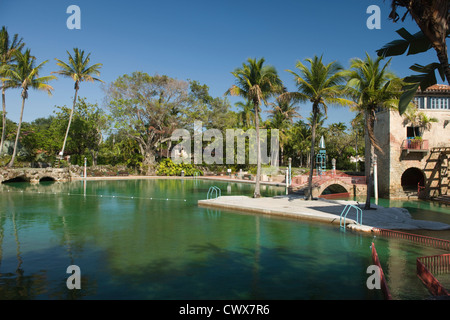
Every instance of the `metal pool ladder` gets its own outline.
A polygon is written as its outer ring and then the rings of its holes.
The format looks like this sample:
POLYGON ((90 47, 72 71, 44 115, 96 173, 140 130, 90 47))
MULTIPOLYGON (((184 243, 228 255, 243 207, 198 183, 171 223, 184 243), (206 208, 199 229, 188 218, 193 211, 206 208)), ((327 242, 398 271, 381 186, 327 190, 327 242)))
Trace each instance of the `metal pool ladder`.
POLYGON ((351 209, 354 208, 356 211, 356 222, 360 225, 362 225, 362 209, 354 205, 347 204, 343 210, 340 216, 340 228, 345 228, 346 223, 345 225, 346 218, 351 209))
POLYGON ((208 200, 213 199, 217 199, 215 198, 221 197, 221 189, 216 186, 211 186, 208 191, 207 196, 207 198, 208 200))

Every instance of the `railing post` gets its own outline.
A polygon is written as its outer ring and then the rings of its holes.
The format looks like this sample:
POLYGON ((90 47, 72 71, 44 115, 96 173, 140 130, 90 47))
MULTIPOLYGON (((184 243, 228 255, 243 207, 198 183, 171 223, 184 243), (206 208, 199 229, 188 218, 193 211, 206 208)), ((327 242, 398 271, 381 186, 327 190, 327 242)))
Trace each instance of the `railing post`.
POLYGON ((372 252, 372 260, 375 265, 377 265, 380 271, 380 276, 381 288, 383 293, 386 300, 392 300, 392 298, 391 294, 387 285, 387 282, 382 268, 379 259, 375 246, 374 242, 373 241, 371 246, 372 252))

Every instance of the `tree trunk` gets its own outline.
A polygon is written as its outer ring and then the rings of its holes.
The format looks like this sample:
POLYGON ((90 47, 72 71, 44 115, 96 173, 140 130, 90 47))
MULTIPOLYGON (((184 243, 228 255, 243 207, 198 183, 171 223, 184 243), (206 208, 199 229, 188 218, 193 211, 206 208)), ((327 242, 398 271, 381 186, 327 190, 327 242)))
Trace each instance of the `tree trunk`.
POLYGON ((259 121, 259 115, 258 113, 259 105, 256 101, 256 103, 254 103, 255 107, 255 124, 256 130, 257 150, 257 171, 255 179, 255 188, 253 197, 255 198, 259 198, 261 197, 260 190, 260 185, 261 165, 261 149, 260 142, 259 121))
POLYGON ((22 121, 24 108, 25 100, 27 98, 23 97, 22 105, 21 110, 20 118, 17 130, 14 148, 13 153, 11 160, 8 165, 9 168, 13 167, 15 160, 15 159, 17 152, 18 141, 19 139, 22 121))
POLYGON ((92 166, 95 166, 93 167, 97 166, 98 151, 94 150, 91 150, 92 160, 92 166))
POLYGON ((2 134, 0 144, 0 157, 2 154, 3 146, 5 141, 6 131, 6 110, 5 93, 5 89, 6 88, 2 87, 2 106, 3 110, 2 115, 2 134))
POLYGON ((311 130, 311 140, 310 161, 310 170, 309 174, 308 187, 309 193, 306 199, 307 200, 312 200, 312 184, 314 165, 315 142, 316 129, 317 113, 318 113, 317 106, 315 103, 313 106, 313 114, 311 130))
POLYGON ((447 81, 448 84, 450 84, 450 69, 448 60, 447 47, 440 49, 435 48, 437 52, 437 56, 441 65, 443 68, 447 81))
POLYGON ((64 156, 64 152, 68 136, 69 131, 71 124, 74 110, 76 103, 77 96, 78 90, 77 83, 75 86, 75 94, 73 102, 73 106, 70 114, 68 126, 67 127, 65 136, 61 152, 60 155, 62 159, 64 156))
POLYGON ((372 154, 373 148, 370 139, 369 135, 370 125, 369 113, 365 110, 365 170, 367 189, 366 200, 364 209, 366 210, 370 209, 370 203, 372 191, 372 160, 373 152, 372 154))
MULTIPOLYGON (((172 141, 170 140, 168 140, 167 151, 166 158, 170 158, 170 151, 172 147, 172 141)), ((162 156, 161 157, 162 159, 162 156)))
POLYGON ((155 152, 156 151, 152 150, 151 144, 146 145, 140 146, 141 150, 141 154, 142 154, 144 158, 142 164, 143 162, 143 165, 151 166, 156 164, 156 159, 155 152))

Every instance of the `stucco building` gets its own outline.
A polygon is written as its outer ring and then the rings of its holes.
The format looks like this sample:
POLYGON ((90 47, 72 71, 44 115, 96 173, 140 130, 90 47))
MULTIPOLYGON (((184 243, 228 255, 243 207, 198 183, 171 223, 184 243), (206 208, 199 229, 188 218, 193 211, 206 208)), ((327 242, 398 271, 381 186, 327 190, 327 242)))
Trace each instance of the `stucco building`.
POLYGON ((450 195, 449 186, 450 129, 450 86, 444 85, 435 85, 422 92, 418 92, 414 100, 418 108, 417 116, 414 121, 409 120, 404 116, 400 116, 398 112, 385 110, 377 113, 377 118, 374 129, 375 135, 384 153, 376 151, 377 159, 377 170, 378 192, 380 197, 389 198, 406 198, 410 197, 431 198, 443 195, 450 195), (436 122, 426 121, 434 118, 436 122))

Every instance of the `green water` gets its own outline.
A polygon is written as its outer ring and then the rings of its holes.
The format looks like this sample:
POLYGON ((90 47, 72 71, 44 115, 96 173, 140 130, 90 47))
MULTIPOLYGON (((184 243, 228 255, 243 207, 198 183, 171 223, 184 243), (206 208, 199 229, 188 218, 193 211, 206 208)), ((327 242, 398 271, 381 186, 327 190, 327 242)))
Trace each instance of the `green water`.
MULTIPOLYGON (((197 206, 197 200, 204 199, 210 186, 217 185, 222 191, 222 195, 252 194, 253 185, 196 180, 122 180, 38 184, 17 183, 0 186, 0 299, 284 299, 382 299, 381 291, 367 289, 367 267, 372 264, 370 246, 373 238, 358 233, 342 232, 334 225, 315 223, 202 208, 197 206), (81 271, 81 290, 69 290, 65 283, 70 274, 65 272, 69 265, 78 265, 81 271)), ((440 251, 399 241, 376 238, 376 247, 394 299, 426 299, 430 295, 415 274, 415 257, 442 253, 440 251)), ((284 194, 284 188, 262 186, 262 196, 284 194)))
MULTIPOLYGON (((377 203, 373 197, 371 202, 384 207, 399 207, 407 209, 411 215, 413 219, 433 221, 445 223, 450 225, 450 205, 441 203, 436 201, 414 200, 400 200, 378 199, 377 203)), ((409 233, 417 234, 434 237, 442 239, 450 240, 450 230, 437 231, 433 230, 410 230, 409 233)), ((353 199, 361 202, 359 203, 365 203, 365 199, 360 198, 358 199, 353 199)))

